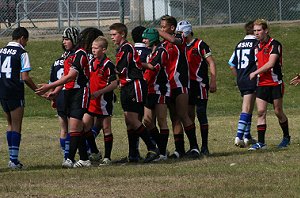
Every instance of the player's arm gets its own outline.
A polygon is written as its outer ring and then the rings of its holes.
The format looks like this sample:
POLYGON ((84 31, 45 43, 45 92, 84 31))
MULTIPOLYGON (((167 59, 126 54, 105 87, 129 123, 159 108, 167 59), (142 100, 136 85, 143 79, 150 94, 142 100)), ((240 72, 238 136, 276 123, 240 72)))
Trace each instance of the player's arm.
POLYGON ((300 74, 296 74, 298 75, 294 77, 290 82, 291 85, 293 85, 297 86, 300 82, 300 74))
POLYGON ((228 62, 229 65, 233 75, 236 76, 237 76, 236 64, 235 66, 234 62, 236 62, 236 58, 235 53, 234 51, 231 57, 228 62))
POLYGON ((179 38, 175 37, 175 36, 168 33, 162 31, 158 29, 159 35, 164 39, 176 45, 178 45, 182 44, 182 40, 179 38))
POLYGON ((255 71, 251 73, 250 74, 250 80, 254 79, 256 76, 267 71, 275 66, 276 61, 278 60, 279 56, 278 54, 271 54, 269 58, 269 61, 260 68, 255 71))
POLYGON ((149 63, 142 63, 143 68, 145 69, 154 70, 155 69, 153 65, 149 63))
POLYGON ((211 93, 212 93, 216 92, 217 88, 216 79, 216 65, 214 60, 212 56, 210 56, 206 58, 207 63, 209 64, 210 72, 210 85, 209 85, 210 87, 209 88, 211 93))
POLYGON ((91 96, 93 97, 91 97, 92 99, 96 98, 105 93, 112 91, 117 88, 118 84, 118 80, 116 80, 118 79, 114 80, 107 86, 102 89, 99 90, 92 93, 91 96))
POLYGON ((36 93, 39 94, 43 94, 47 92, 48 90, 56 88, 57 86, 61 86, 71 81, 76 79, 78 72, 77 70, 71 67, 70 71, 69 72, 66 76, 63 76, 58 80, 50 84, 39 84, 39 88, 36 89, 36 93))
POLYGON ((24 71, 26 72, 22 72, 21 75, 22 79, 28 87, 34 91, 36 91, 37 87, 30 76, 29 75, 29 71, 24 71))

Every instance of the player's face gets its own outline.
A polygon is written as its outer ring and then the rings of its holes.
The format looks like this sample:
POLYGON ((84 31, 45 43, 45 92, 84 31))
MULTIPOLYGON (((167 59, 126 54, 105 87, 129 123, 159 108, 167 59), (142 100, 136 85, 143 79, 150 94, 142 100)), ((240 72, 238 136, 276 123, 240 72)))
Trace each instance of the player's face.
POLYGON ((73 46, 73 44, 71 40, 67 38, 63 38, 63 43, 64 47, 67 51, 72 50, 73 46))
POLYGON ((101 43, 99 42, 93 42, 92 45, 92 53, 94 57, 99 57, 103 56, 103 55, 105 52, 106 48, 102 47, 101 43))
POLYGON ((258 40, 263 41, 267 38, 268 30, 266 29, 267 30, 263 30, 262 25, 254 25, 253 30, 254 30, 254 34, 258 40))
POLYGON ((110 36, 115 45, 119 45, 125 40, 124 35, 118 32, 116 31, 118 30, 110 30, 110 36))
POLYGON ((145 38, 143 38, 143 43, 145 43, 146 47, 150 47, 150 43, 149 39, 145 38))
POLYGON ((174 26, 173 26, 169 24, 168 24, 166 20, 161 20, 160 24, 161 30, 161 31, 171 34, 173 34, 175 29, 174 26))
POLYGON ((24 38, 23 35, 20 40, 20 44, 24 47, 26 47, 27 46, 28 38, 24 38))

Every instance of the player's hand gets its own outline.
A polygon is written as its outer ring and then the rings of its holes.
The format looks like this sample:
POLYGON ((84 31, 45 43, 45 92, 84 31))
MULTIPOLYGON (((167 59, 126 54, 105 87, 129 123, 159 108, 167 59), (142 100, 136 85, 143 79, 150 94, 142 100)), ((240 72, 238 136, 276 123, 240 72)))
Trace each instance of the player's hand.
POLYGON ((50 92, 46 94, 45 94, 47 99, 50 100, 54 100, 57 96, 58 95, 54 92, 50 92))
POLYGON ((48 84, 38 84, 38 87, 35 91, 36 94, 41 95, 45 94, 50 88, 50 85, 48 84))
POLYGON ((210 93, 215 93, 217 91, 217 87, 216 82, 211 82, 209 86, 209 89, 210 93))
POLYGON ((96 91, 91 94, 91 99, 95 99, 101 95, 100 91, 96 91))
POLYGON ((256 75, 253 71, 252 74, 251 72, 249 76, 250 80, 251 80, 257 77, 256 76, 256 75))
POLYGON ((296 74, 298 75, 294 77, 290 82, 291 85, 293 85, 297 86, 300 82, 300 74, 296 74))

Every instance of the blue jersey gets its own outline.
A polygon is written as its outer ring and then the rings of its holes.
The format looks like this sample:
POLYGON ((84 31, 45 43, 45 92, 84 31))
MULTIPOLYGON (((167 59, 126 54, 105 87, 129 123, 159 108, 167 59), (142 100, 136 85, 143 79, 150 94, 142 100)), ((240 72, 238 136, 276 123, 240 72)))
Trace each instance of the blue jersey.
POLYGON ((151 53, 151 49, 146 47, 144 43, 135 43, 135 46, 134 46, 140 57, 140 59, 142 63, 146 63, 147 62, 147 58, 150 53, 151 53))
POLYGON ((247 35, 243 40, 238 43, 228 63, 231 67, 235 67, 235 68, 237 72, 237 84, 239 88, 241 91, 254 90, 256 89, 256 83, 257 85, 256 79, 250 80, 249 75, 252 72, 256 70, 256 65, 255 52, 254 50, 257 43, 257 41, 254 35, 247 35))
MULTIPOLYGON (((53 65, 51 67, 50 78, 49 83, 52 83, 60 79, 64 74, 64 57, 62 57, 54 61, 53 65)), ((58 111, 63 111, 64 109, 64 94, 63 90, 61 91, 60 91, 55 100, 56 100, 56 107, 58 111)))
POLYGON ((24 83, 21 78, 21 72, 27 72, 31 70, 28 54, 22 45, 16 42, 9 42, 6 47, 0 49, 0 70, 1 68, 0 77, 0 99, 24 99, 24 83))

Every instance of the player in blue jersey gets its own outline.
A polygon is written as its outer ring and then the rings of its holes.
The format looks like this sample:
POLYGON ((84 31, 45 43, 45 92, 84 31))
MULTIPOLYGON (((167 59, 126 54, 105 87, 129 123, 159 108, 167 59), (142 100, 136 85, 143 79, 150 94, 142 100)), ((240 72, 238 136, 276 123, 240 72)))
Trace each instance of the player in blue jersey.
MULTIPOLYGON (((68 132, 68 123, 67 116, 65 112, 64 97, 64 92, 62 89, 62 87, 58 87, 56 90, 56 94, 57 96, 53 99, 51 101, 51 106, 57 110, 57 114, 59 119, 60 131, 60 145, 64 154, 64 158, 63 163, 68 157, 69 152, 70 136, 68 132)), ((62 77, 64 73, 64 60, 68 52, 64 52, 61 57, 54 61, 54 62, 51 67, 49 84, 50 83, 52 83, 56 81, 62 77)))
POLYGON ((147 56, 151 53, 151 49, 147 47, 146 46, 144 42, 143 44, 143 40, 142 35, 144 31, 146 28, 142 26, 137 26, 132 30, 131 34, 134 44, 134 46, 140 57, 140 59, 142 63, 146 63, 147 61, 147 56))
POLYGON ((12 41, 8 43, 6 47, 0 49, 0 66, 1 70, 0 77, 0 100, 8 125, 6 134, 9 151, 10 160, 7 166, 12 169, 20 169, 24 166, 20 162, 18 158, 19 154, 19 150, 21 139, 21 130, 25 104, 24 97, 24 83, 34 91, 38 88, 37 87, 29 75, 30 70, 31 72, 31 67, 28 54, 25 49, 29 38, 29 34, 26 28, 22 27, 18 27, 13 31, 12 36, 12 41))
POLYGON ((256 70, 256 64, 254 50, 254 46, 256 45, 257 41, 254 35, 253 28, 253 21, 249 21, 251 22, 246 23, 244 27, 246 32, 245 38, 237 44, 235 49, 228 63, 233 73, 237 78, 237 84, 241 94, 243 98, 242 109, 238 123, 237 132, 234 144, 240 147, 247 147, 251 144, 255 142, 250 133, 252 116, 253 109, 256 96, 255 92, 256 88, 256 79, 250 80, 249 75, 252 72, 256 70))

